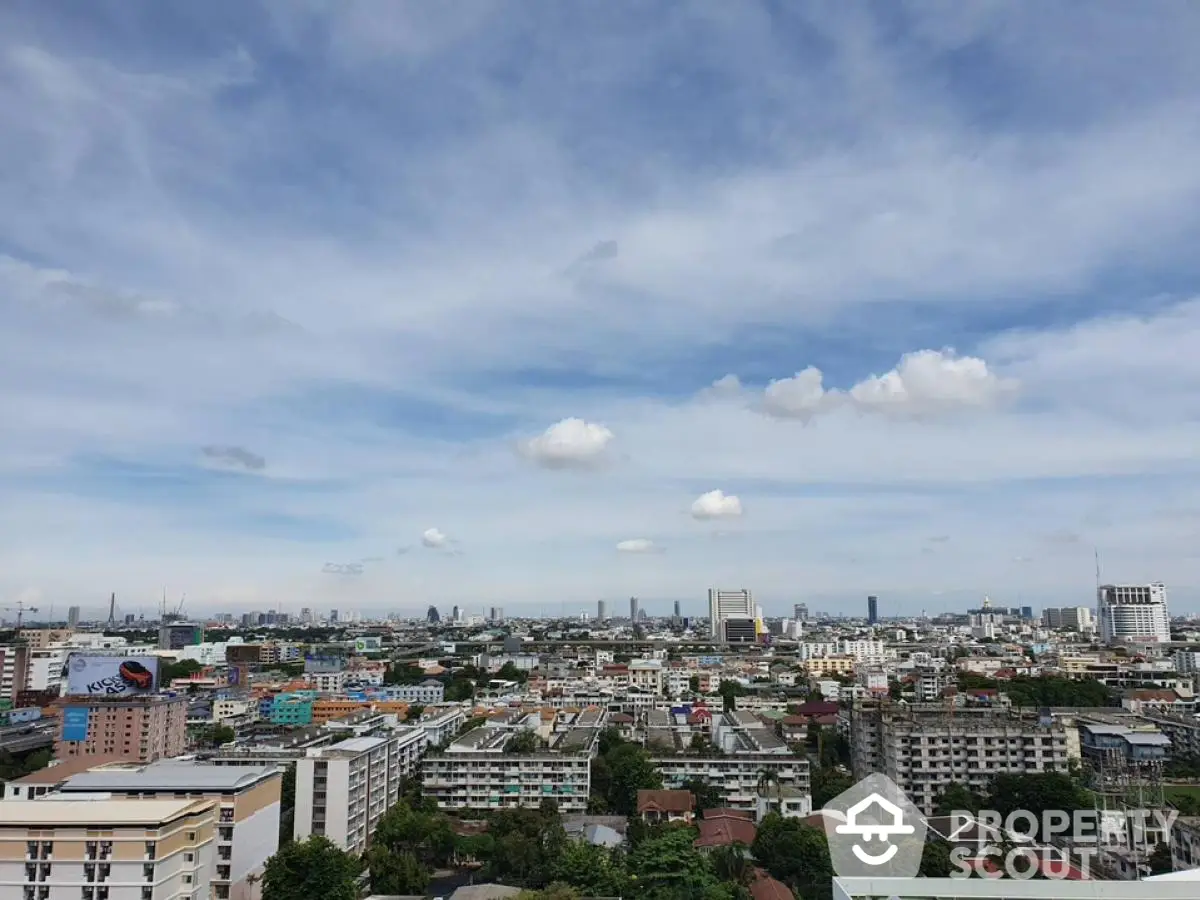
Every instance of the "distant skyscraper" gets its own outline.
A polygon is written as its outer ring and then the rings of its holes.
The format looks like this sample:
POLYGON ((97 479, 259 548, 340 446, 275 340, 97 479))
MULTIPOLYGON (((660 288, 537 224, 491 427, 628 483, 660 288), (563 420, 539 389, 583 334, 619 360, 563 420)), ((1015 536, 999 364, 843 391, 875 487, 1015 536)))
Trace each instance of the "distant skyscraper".
POLYGON ((331 609, 330 614, 329 620, 332 624, 338 622, 339 618, 339 611, 336 609, 331 609))
POLYGON ((878 598, 874 595, 868 595, 867 600, 868 613, 867 620, 869 625, 874 625, 878 623, 878 598))
POLYGON ((808 609, 806 604, 795 604, 793 618, 798 621, 805 622, 809 619, 808 609))
POLYGON ((721 640, 724 636, 721 623, 728 619, 749 620, 753 624, 755 617, 755 606, 751 593, 748 589, 732 590, 722 590, 714 588, 709 590, 709 609, 710 635, 721 640))
POLYGON ((491 607, 490 612, 489 621, 493 623, 498 623, 503 621, 503 610, 499 607, 491 607))
POLYGON ((1031 606, 1021 606, 1021 618, 1025 620, 1031 620, 1034 618, 1033 609, 1031 606))
POLYGON ((67 624, 70 629, 76 628, 80 619, 80 606, 69 606, 68 611, 67 624))
POLYGON ((681 604, 679 600, 675 600, 673 608, 673 614, 674 618, 678 620, 681 616, 681 604))
POLYGON ((311 609, 307 607, 302 607, 300 611, 300 621, 303 623, 311 623, 312 617, 311 609))
POLYGON ((597 600, 597 620, 601 623, 606 622, 608 618, 607 611, 607 604, 605 600, 597 600))
MULTIPOLYGON (((440 615, 436 607, 437 606, 430 605, 427 611, 427 622, 433 624, 440 623, 440 615)), ((456 606, 455 610, 457 610, 456 606)))
POLYGON ((1102 640, 1111 644, 1125 640, 1165 642, 1170 641, 1170 624, 1165 585, 1161 583, 1152 583, 1147 585, 1103 585, 1098 590, 1098 616, 1102 640))
POLYGON ((630 620, 634 622, 638 621, 638 608, 639 610, 638 599, 635 597, 631 597, 629 602, 630 606, 630 620))

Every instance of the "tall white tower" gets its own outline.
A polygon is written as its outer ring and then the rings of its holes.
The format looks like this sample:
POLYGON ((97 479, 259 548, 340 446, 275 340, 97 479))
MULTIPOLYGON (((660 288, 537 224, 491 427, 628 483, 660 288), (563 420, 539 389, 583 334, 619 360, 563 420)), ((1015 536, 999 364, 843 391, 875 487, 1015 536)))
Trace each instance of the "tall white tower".
POLYGON ((716 638, 722 637, 721 622, 727 619, 743 619, 754 620, 756 611, 751 591, 747 589, 727 590, 712 588, 709 592, 709 607, 710 635, 716 638))
POLYGON ((1143 585, 1101 585, 1098 589, 1098 616, 1102 641, 1109 643, 1125 641, 1143 641, 1166 642, 1170 640, 1169 616, 1165 585, 1159 582, 1143 585))

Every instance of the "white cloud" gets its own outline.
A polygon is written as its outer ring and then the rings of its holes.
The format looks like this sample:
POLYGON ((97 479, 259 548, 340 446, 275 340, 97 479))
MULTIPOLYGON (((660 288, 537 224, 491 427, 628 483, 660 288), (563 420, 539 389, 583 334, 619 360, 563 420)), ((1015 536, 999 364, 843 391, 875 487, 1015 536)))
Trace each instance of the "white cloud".
POLYGON ((691 507, 691 517, 700 520, 706 520, 726 518, 736 518, 742 516, 743 510, 739 497, 732 495, 726 495, 721 489, 715 489, 702 495, 694 501, 691 507))
POLYGON ((605 426, 573 417, 564 419, 546 429, 544 433, 525 442, 521 448, 524 454, 538 464, 547 468, 591 467, 603 459, 606 450, 614 437, 613 432, 605 426))
POLYGON ((427 528, 422 534, 421 539, 422 544, 427 548, 434 549, 442 549, 446 547, 450 544, 450 538, 436 527, 427 528))
POLYGON ((1016 380, 998 377, 981 358, 957 356, 952 350, 923 350, 905 354, 896 368, 880 376, 872 376, 855 385, 849 392, 849 397, 856 407, 864 411, 916 416, 939 413, 959 409, 992 407, 1013 395, 1017 388, 1016 380))
POLYGON ((615 548, 620 552, 624 553, 637 554, 654 553, 660 549, 652 540, 643 538, 620 541, 615 548))
POLYGON ((811 366, 791 377, 772 381, 764 391, 763 410, 773 416, 798 419, 806 421, 818 414, 831 410, 840 401, 840 395, 825 390, 823 386, 823 373, 818 369, 811 366))

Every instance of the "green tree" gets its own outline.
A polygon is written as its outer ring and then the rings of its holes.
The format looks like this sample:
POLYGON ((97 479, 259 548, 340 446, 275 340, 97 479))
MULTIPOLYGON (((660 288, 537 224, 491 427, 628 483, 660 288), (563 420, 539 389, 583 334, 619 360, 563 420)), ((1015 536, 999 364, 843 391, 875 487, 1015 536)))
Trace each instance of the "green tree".
POLYGON ((987 801, 987 808, 998 812, 1005 817, 1018 810, 1029 811, 1040 820, 1047 809, 1071 813, 1077 810, 1089 810, 1094 807, 1090 795, 1067 774, 1062 772, 1040 772, 1021 775, 1015 774, 998 774, 992 782, 987 801))
POLYGON ((395 852, 390 848, 378 842, 371 846, 366 855, 366 860, 369 871, 371 891, 376 894, 389 895, 422 895, 431 880, 431 873, 416 857, 413 853, 407 851, 395 852))
POLYGON ((939 840, 925 842, 919 872, 920 877, 935 878, 949 878, 957 868, 951 863, 950 852, 951 848, 948 842, 939 840))
POLYGON ((745 694, 745 690, 739 683, 729 680, 722 680, 719 685, 718 694, 722 697, 724 711, 731 711, 736 709, 736 698, 745 694))
POLYGON ((698 675, 694 675, 689 678, 689 689, 692 693, 697 694, 700 692, 700 679, 698 675))
POLYGON ((693 846, 696 833, 693 829, 676 827, 665 829, 642 840, 631 852, 628 859, 628 866, 634 894, 642 900, 690 900, 695 897, 716 900, 732 897, 730 889, 718 880, 707 858, 693 846))
POLYGON ((543 742, 534 730, 524 729, 519 731, 508 740, 503 749, 505 754, 530 754, 546 748, 543 742))
POLYGON ((528 676, 527 672, 517 667, 512 661, 504 663, 495 676, 499 679, 509 681, 515 681, 523 683, 527 680, 528 676))
POLYGON ((550 872, 551 881, 569 885, 588 897, 615 897, 627 895, 629 886, 628 879, 620 853, 582 841, 568 841, 562 850, 552 862, 550 872))
POLYGON ((196 660, 188 659, 175 662, 159 663, 159 683, 163 685, 169 685, 172 680, 178 678, 186 678, 201 671, 204 667, 196 660))
POLYGON ((710 809, 723 807, 727 801, 723 792, 711 782, 704 778, 694 777, 683 782, 680 787, 692 793, 696 801, 696 811, 701 814, 710 809))
POLYGON ((984 807, 985 800, 962 784, 954 783, 946 787, 938 796, 935 801, 934 814, 938 816, 949 816, 955 811, 960 811, 976 813, 984 807))
POLYGON ((471 680, 463 678, 454 678, 444 691, 444 699, 448 702, 464 702, 473 699, 475 695, 475 685, 471 680))
POLYGON ((1174 868, 1170 849, 1168 844, 1164 842, 1159 842, 1151 854, 1148 861, 1152 875, 1166 874, 1172 872, 1174 868))
POLYGON ((638 790, 662 788, 662 775, 654 765, 645 749, 632 744, 622 744, 611 751, 605 758, 608 774, 607 798, 609 809, 616 815, 630 816, 636 814, 638 790))
POLYGON ((279 847, 292 841, 294 837, 294 823, 296 776, 296 767, 293 763, 288 765, 283 769, 281 781, 279 838, 279 847))
POLYGON ((324 836, 313 836, 302 842, 291 842, 283 846, 267 860, 262 879, 262 900, 310 900, 315 897, 324 900, 358 900, 357 877, 361 869, 360 860, 341 850, 324 836))
POLYGON ((492 854, 486 861, 486 874, 489 879, 524 887, 539 888, 551 882, 556 862, 566 850, 567 840, 556 805, 552 803, 544 803, 538 810, 522 809, 495 811, 489 819, 489 833, 493 840, 492 854))
POLYGON ((419 719, 425 710, 425 706, 420 704, 414 704, 407 709, 405 720, 407 722, 413 722, 419 719))
POLYGON ((825 891, 833 875, 827 840, 823 830, 809 826, 797 819, 781 817, 778 813, 773 812, 766 815, 759 826, 752 850, 755 860, 775 878, 786 883, 802 896, 807 897, 825 891))
POLYGON ((236 733, 234 729, 228 726, 220 724, 215 724, 206 728, 201 733, 200 738, 200 742, 210 747, 218 747, 223 744, 228 743, 236 739, 236 733))
POLYGON ((814 809, 823 809, 827 803, 854 785, 855 781, 851 775, 831 768, 818 767, 811 770, 811 784, 812 800, 814 809))
POLYGON ((744 844, 736 843, 729 845, 715 848, 709 855, 709 859, 716 877, 725 882, 744 885, 748 883, 753 873, 753 865, 749 855, 748 849, 744 844))

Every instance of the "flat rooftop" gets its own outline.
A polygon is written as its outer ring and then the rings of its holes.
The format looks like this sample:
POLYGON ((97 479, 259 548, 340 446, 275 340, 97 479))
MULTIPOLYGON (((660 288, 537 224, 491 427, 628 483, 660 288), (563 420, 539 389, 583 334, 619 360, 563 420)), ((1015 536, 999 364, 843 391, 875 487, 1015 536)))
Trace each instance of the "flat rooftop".
POLYGON ((251 787, 263 779, 277 774, 278 770, 275 766, 238 767, 218 766, 192 762, 165 761, 146 765, 103 765, 69 777, 61 789, 66 792, 85 791, 145 791, 168 790, 210 791, 235 791, 251 787))
POLYGON ((156 824, 213 807, 213 801, 186 799, 133 799, 81 800, 3 800, 3 823, 0 827, 12 825, 121 825, 156 824))

